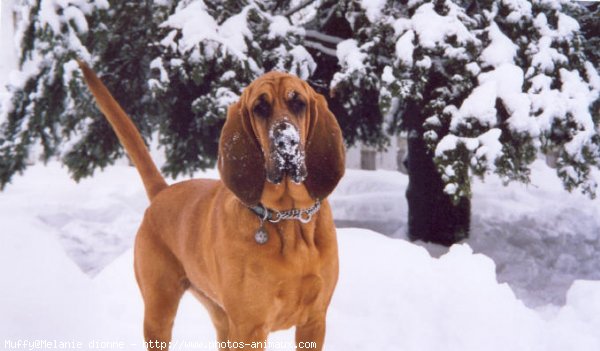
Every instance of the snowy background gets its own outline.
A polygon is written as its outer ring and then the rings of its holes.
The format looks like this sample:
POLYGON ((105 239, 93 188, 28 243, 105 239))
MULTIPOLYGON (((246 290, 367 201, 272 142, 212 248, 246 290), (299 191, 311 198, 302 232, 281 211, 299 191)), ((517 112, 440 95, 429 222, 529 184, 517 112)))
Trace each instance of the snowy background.
MULTIPOLYGON (((492 177, 474 187, 472 238, 447 250, 439 246, 410 243, 404 239, 406 223, 405 176, 397 172, 349 170, 331 199, 337 223, 395 228, 388 237, 366 229, 338 229, 342 275, 328 315, 327 350, 600 350, 600 250, 597 237, 600 227, 600 209, 596 201, 560 190, 559 180, 542 162, 534 165, 533 182, 529 187, 517 184, 504 187, 492 177)), ((124 341, 130 349, 142 349, 142 303, 133 274, 131 245, 147 201, 136 171, 124 162, 78 184, 72 181, 58 163, 51 162, 46 166, 34 165, 0 195, 0 277, 0 339, 60 339, 124 341)), ((174 339, 179 342, 190 341, 209 342, 215 339, 213 329, 204 308, 190 296, 185 296, 176 321, 174 339)), ((293 331, 273 333, 271 341, 292 341, 293 331)), ((196 177, 217 177, 217 171, 209 171, 196 177)))

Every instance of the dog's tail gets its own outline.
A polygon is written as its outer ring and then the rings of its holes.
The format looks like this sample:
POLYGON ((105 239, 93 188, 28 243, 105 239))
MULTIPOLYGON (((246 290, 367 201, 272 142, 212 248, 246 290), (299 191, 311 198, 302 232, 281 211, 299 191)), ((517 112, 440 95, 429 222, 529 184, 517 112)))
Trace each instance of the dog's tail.
POLYGON ((148 150, 139 132, 129 117, 124 111, 92 69, 88 65, 83 62, 78 60, 79 65, 84 75, 85 80, 96 101, 99 108, 103 113, 113 128, 120 142, 136 167, 142 179, 148 198, 151 200, 162 190, 168 186, 164 178, 160 173, 152 159, 148 150))

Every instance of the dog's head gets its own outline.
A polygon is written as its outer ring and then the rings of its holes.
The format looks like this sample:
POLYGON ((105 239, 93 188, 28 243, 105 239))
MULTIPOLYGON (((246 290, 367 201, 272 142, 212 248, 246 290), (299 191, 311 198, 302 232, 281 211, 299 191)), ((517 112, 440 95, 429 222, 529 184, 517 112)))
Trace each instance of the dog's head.
POLYGON ((325 98, 313 90, 307 83, 292 75, 278 72, 270 72, 253 81, 243 92, 238 102, 230 106, 225 124, 220 137, 218 166, 222 179, 227 187, 243 202, 248 205, 254 205, 262 200, 265 183, 274 185, 290 182, 296 185, 303 185, 314 200, 323 199, 331 193, 344 173, 344 150, 341 131, 335 118, 328 108, 325 98))

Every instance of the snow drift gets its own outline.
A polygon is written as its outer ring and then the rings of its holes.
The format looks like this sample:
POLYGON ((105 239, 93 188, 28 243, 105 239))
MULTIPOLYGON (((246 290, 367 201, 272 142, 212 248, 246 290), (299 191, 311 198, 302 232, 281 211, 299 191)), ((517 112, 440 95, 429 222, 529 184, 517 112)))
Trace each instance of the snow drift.
MULTIPOLYGON (((87 349, 91 342, 122 342, 125 349, 143 349, 142 327, 142 301, 136 286, 132 264, 131 239, 142 214, 144 194, 133 167, 117 166, 75 186, 55 163, 47 167, 35 166, 0 196, 0 221, 3 229, 0 233, 0 340, 77 340, 87 349), (95 267, 96 276, 83 274, 74 261, 86 257, 85 246, 76 242, 94 236, 93 246, 113 247, 113 256, 122 251, 116 260, 107 254, 100 254, 87 262, 95 267), (71 241, 59 240, 61 231, 73 234, 71 241), (71 257, 65 255, 65 242, 70 249, 71 257)), ((365 229, 339 229, 340 261, 340 280, 328 314, 327 350, 573 350, 599 350, 600 343, 600 281, 575 281, 568 291, 565 305, 536 311, 525 306, 506 283, 497 283, 496 266, 488 256, 474 253, 469 244, 456 245, 439 258, 432 257, 425 248, 400 239, 392 239, 365 229)), ((182 301, 174 330, 174 339, 183 350, 192 342, 209 347, 216 335, 203 307, 187 294, 182 301)), ((281 344, 293 341, 293 330, 272 334, 270 340, 281 344)), ((361 171, 349 177, 359 182, 361 171)), ((377 176, 385 178, 385 172, 373 172, 377 176)))

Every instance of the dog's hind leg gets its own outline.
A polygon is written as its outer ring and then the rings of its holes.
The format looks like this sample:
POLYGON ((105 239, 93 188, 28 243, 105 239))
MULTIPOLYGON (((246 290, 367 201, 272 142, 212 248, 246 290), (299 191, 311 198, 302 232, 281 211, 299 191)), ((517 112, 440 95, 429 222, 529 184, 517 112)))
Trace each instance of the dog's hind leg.
POLYGON ((193 294, 205 307, 209 313, 214 326, 215 327, 220 350, 228 350, 227 345, 228 336, 229 332, 229 322, 228 317, 226 313, 222 307, 209 298, 201 291, 196 289, 192 286, 190 290, 193 294))
POLYGON ((268 331, 263 324, 256 324, 255 322, 245 323, 236 323, 230 319, 229 323, 230 327, 229 329, 228 340, 232 345, 231 350, 245 350, 262 351, 266 350, 268 335, 268 331))
POLYGON ((143 222, 136 238, 135 249, 135 258, 134 262, 137 281, 144 300, 144 335, 147 350, 167 349, 171 340, 172 330, 180 299, 189 285, 182 267, 169 250, 148 231, 144 230, 145 226, 143 222))

